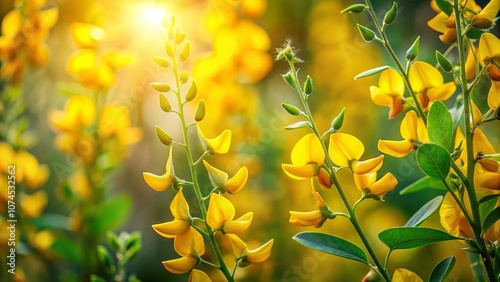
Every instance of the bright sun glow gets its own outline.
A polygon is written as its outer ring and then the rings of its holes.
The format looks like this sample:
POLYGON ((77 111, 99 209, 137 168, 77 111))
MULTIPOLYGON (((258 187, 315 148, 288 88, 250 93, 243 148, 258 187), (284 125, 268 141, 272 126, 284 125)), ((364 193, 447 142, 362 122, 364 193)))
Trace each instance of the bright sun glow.
POLYGON ((141 25, 153 28, 157 28, 161 26, 163 22, 167 15, 164 9, 158 6, 147 6, 139 9, 139 14, 141 25))

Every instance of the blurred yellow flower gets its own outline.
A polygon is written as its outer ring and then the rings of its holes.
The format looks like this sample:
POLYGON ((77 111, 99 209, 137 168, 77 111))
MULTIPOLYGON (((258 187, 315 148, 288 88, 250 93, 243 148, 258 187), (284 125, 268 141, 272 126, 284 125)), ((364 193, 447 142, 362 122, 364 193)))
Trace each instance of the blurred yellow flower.
POLYGON ((17 178, 19 183, 24 183, 27 187, 32 188, 37 188, 43 185, 47 181, 49 174, 49 170, 47 166, 39 163, 35 156, 23 150, 22 150, 17 153, 16 158, 16 164, 18 165, 17 174, 17 178))
POLYGON ((418 98, 424 110, 428 110, 432 102, 437 100, 441 101, 445 101, 453 95, 456 89, 456 86, 454 82, 445 83, 442 75, 435 67, 425 62, 418 61, 413 63, 409 73, 409 79, 414 91, 418 94, 418 98))
POLYGON ((176 177, 174 171, 173 159, 172 156, 173 146, 170 147, 169 155, 168 159, 166 163, 166 172, 162 175, 158 175, 147 172, 143 172, 143 176, 146 183, 153 189, 159 192, 166 190, 175 180, 176 182, 176 177))
POLYGON ((75 194, 76 193, 79 197, 79 198, 84 200, 89 199, 92 194, 92 191, 87 178, 84 171, 82 170, 78 170, 74 172, 67 179, 68 183, 75 194))
POLYGON ((399 269, 396 269, 393 275, 392 280, 394 282, 423 282, 423 281, 418 275, 411 271, 406 269, 401 268, 397 268, 399 269))
POLYGON ((366 174, 354 174, 354 179, 356 187, 361 191, 369 190, 370 193, 378 197, 381 197, 395 188, 398 183, 397 179, 396 179, 392 173, 387 173, 381 178, 377 181, 377 172, 374 172, 366 174))
POLYGON ((373 100, 375 104, 382 106, 386 106, 390 108, 389 115, 389 119, 391 119, 398 115, 403 109, 403 97, 405 90, 405 86, 404 81, 402 77, 398 72, 391 68, 389 68, 381 73, 379 80, 379 86, 370 86, 371 99, 373 100))
POLYGON ((227 191, 228 193, 233 194, 239 192, 245 185, 248 179, 248 169, 245 167, 240 168, 236 174, 232 177, 228 179, 228 175, 227 173, 216 168, 212 166, 207 162, 203 160, 204 165, 206 168, 209 175, 210 180, 214 188, 218 188, 223 193, 227 191))
POLYGON ((216 229, 220 229, 222 233, 227 234, 225 233, 231 234, 240 233, 244 231, 248 228, 251 223, 253 216, 253 212, 249 212, 237 219, 233 220, 235 213, 235 209, 233 205, 229 200, 222 196, 215 193, 210 194, 210 200, 208 208, 207 217, 206 221, 211 228, 216 229))
POLYGON ((203 148, 211 154, 224 154, 228 152, 230 147, 231 141, 231 130, 224 130, 221 134, 214 138, 210 139, 206 137, 197 122, 196 125, 199 137, 202 144, 203 148))
POLYGON ((328 151, 330 157, 335 164, 341 167, 349 168, 354 173, 359 174, 363 174, 375 171, 377 171, 382 165, 384 157, 383 155, 363 161, 359 161, 359 158, 364 154, 364 146, 360 140, 353 135, 342 133, 335 133, 330 135, 330 142, 328 151))
POLYGON ((202 235, 197 232, 194 228, 190 227, 188 231, 181 234, 175 237, 174 242, 174 248, 177 253, 183 257, 179 258, 161 262, 167 270, 172 273, 177 274, 182 274, 187 272, 194 268, 194 266, 198 263, 200 256, 204 254, 205 250, 205 247, 202 235))
POLYGON ((174 217, 173 221, 157 224, 152 225, 152 228, 160 235, 166 238, 173 238, 189 230, 190 225, 192 221, 191 216, 189 212, 189 206, 184 196, 181 188, 177 193, 170 205, 171 212, 174 217))
POLYGON ((140 128, 136 127, 131 127, 131 121, 128 109, 125 106, 116 104, 107 104, 102 108, 101 115, 99 120, 99 124, 98 131, 102 138, 110 138, 113 136, 117 137, 121 144, 125 145, 129 145, 134 144, 138 142, 142 139, 142 132, 140 128))
POLYGON ((320 168, 324 162, 325 154, 319 139, 311 132, 300 139, 293 148, 291 154, 291 158, 292 164, 282 164, 282 167, 285 173, 290 177, 294 179, 301 179, 313 177, 318 174, 320 168))
POLYGON ((202 271, 195 269, 193 269, 190 274, 189 279, 188 277, 188 282, 212 282, 212 281, 206 273, 202 271))
POLYGON ((272 248, 274 241, 274 239, 269 240, 268 242, 261 246, 253 250, 249 250, 245 242, 243 242, 238 236, 231 234, 227 234, 228 237, 232 246, 234 255, 238 258, 242 258, 244 263, 259 263, 264 261, 268 259, 271 253, 272 248))
POLYGON ((406 114, 401 123, 400 130, 401 136, 405 139, 401 141, 383 140, 378 140, 378 148, 382 153, 390 155, 396 157, 403 157, 409 154, 415 147, 413 142, 418 140, 424 142, 428 142, 428 137, 426 127, 422 119, 416 115, 415 111, 410 111, 406 113, 406 114))
POLYGON ((81 48, 87 48, 96 49, 99 43, 104 40, 105 36, 105 31, 101 28, 92 24, 79 22, 75 22, 70 25, 70 29, 71 35, 77 45, 81 48))
POLYGON ((20 205, 22 212, 26 217, 33 218, 39 217, 47 205, 48 199, 47 193, 44 191, 39 191, 30 195, 23 193, 20 196, 20 205))
POLYGON ((94 122, 96 115, 96 107, 94 102, 89 97, 76 95, 70 97, 66 102, 64 111, 56 110, 52 111, 49 115, 49 123, 53 128, 55 130, 61 132, 80 132, 94 122))

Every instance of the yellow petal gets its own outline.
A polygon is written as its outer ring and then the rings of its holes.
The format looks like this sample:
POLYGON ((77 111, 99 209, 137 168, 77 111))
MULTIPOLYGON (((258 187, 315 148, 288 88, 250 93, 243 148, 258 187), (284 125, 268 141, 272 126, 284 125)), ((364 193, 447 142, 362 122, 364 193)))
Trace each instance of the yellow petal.
POLYGON ((405 90, 405 86, 404 81, 402 77, 398 72, 391 68, 387 68, 389 69, 383 71, 380 76, 379 81, 379 87, 390 96, 397 96, 401 97, 404 94, 405 90))
POLYGON ((436 31, 441 33, 445 33, 447 30, 445 23, 448 19, 448 15, 447 15, 443 12, 441 12, 438 14, 433 18, 427 22, 427 25, 432 29, 436 31))
POLYGON ((22 26, 22 19, 20 10, 16 9, 12 10, 5 15, 2 21, 1 29, 2 33, 2 35, 10 38, 14 38, 21 30, 22 26))
POLYGON ((132 55, 127 54, 125 53, 109 52, 103 56, 102 60, 108 64, 113 70, 118 70, 116 69, 122 68, 128 65, 132 62, 133 58, 132 55))
POLYGON ((376 105, 383 106, 391 107, 392 105, 392 97, 391 97, 384 91, 380 88, 376 86, 370 86, 370 90, 371 98, 376 105))
POLYGON ((493 110, 497 110, 499 108, 500 104, 500 81, 492 81, 492 84, 489 91, 487 100, 489 108, 493 110))
POLYGON ((71 55, 66 66, 67 70, 70 74, 77 75, 81 75, 86 72, 95 70, 97 66, 97 61, 96 54, 94 50, 87 49, 83 49, 78 51, 71 55))
POLYGON ((94 122, 96 116, 96 112, 95 103, 89 98, 85 96, 76 95, 70 97, 67 101, 63 112, 59 111, 53 111, 49 117, 49 121, 53 127, 57 130, 64 131, 79 131, 84 128, 90 125, 94 122))
POLYGON ((479 163, 475 165, 475 170, 474 174, 475 176, 474 180, 476 187, 495 190, 500 190, 500 174, 498 162, 496 162, 497 165, 496 170, 492 171, 490 166, 489 170, 484 168, 486 167, 479 163))
POLYGON ((187 231, 175 237, 174 242, 174 248, 176 252, 180 255, 184 257, 188 257, 188 256, 196 258, 200 256, 205 252, 205 248, 203 238, 201 234, 192 227, 190 227, 187 231))
POLYGON ((400 132, 402 137, 407 140, 417 140, 418 138, 417 123, 418 118, 416 112, 414 111, 408 111, 403 119, 402 119, 400 127, 400 132))
POLYGON ((487 32, 482 34, 480 40, 479 44, 480 62, 485 64, 493 60, 498 64, 500 64, 500 40, 494 35, 487 32))
POLYGON ((162 262, 163 266, 170 272, 176 274, 182 274, 187 272, 194 268, 194 266, 198 263, 198 259, 190 257, 181 257, 181 258, 165 261, 162 262))
POLYGON ((412 86, 414 91, 418 92, 422 92, 433 87, 437 86, 442 85, 444 81, 442 76, 440 72, 433 66, 425 62, 419 61, 415 61, 410 69, 409 76, 410 82, 412 86))
POLYGON ((0 159, 0 171, 7 172, 9 164, 10 165, 14 165, 15 159, 15 153, 13 149, 9 144, 4 142, 0 142, 0 155, 2 156, 0 159))
POLYGON ((464 215, 452 196, 448 192, 443 201, 439 212, 440 216, 440 222, 444 229, 449 233, 454 236, 460 237, 473 238, 473 232, 464 215))
POLYGON ((22 150, 17 153, 16 162, 19 166, 18 170, 19 178, 19 182, 23 182, 30 188, 37 188, 44 184, 48 178, 49 174, 49 168, 45 165, 41 165, 35 156, 23 150, 22 150))
POLYGON ((478 124, 482 119, 482 114, 478 107, 477 106, 474 102, 473 100, 472 103, 472 108, 473 120, 473 124, 478 124))
POLYGON ((454 82, 449 82, 442 85, 436 86, 432 88, 428 89, 426 93, 428 97, 430 102, 436 101, 437 100, 441 101, 445 101, 451 97, 455 92, 456 88, 456 86, 454 82))
POLYGON ((363 174, 372 172, 377 171, 381 168, 383 162, 384 156, 385 155, 381 155, 377 157, 363 161, 357 161, 352 162, 351 167, 352 172, 358 174, 363 174))
POLYGON ((104 30, 94 25, 86 23, 77 22, 72 24, 71 24, 70 28, 71 34, 77 45, 81 48, 96 48, 98 43, 104 39, 105 35, 104 30))
POLYGON ((418 275, 413 272, 406 269, 400 268, 398 269, 396 269, 393 275, 392 281, 395 282, 423 282, 423 281, 418 275))
POLYGON ((379 140, 378 143, 378 150, 383 153, 386 154, 396 157, 403 157, 409 154, 414 148, 414 146, 411 141, 407 140, 398 141, 386 140, 379 140))
POLYGON ((317 176, 318 176, 318 181, 321 187, 325 189, 327 189, 331 188, 332 185, 329 173, 323 168, 320 168, 320 169, 317 176))
MULTIPOLYGON (((488 21, 491 23, 498 13, 498 12, 500 8, 500 0, 491 0, 479 14, 473 17, 472 21, 472 25, 474 22, 480 20, 478 21, 484 20, 488 21)), ((488 28, 492 26, 487 26, 483 28, 488 28)), ((480 28, 482 27, 477 27, 480 28)))
POLYGON ((231 234, 227 234, 226 237, 228 237, 232 247, 235 257, 239 257, 247 252, 247 247, 246 243, 241 240, 237 235, 231 234))
POLYGON ((320 211, 319 210, 315 210, 315 211, 304 212, 290 211, 289 210, 290 216, 289 222, 295 225, 300 226, 315 226, 319 224, 322 220, 322 215, 320 211))
POLYGON ((343 133, 335 133, 330 136, 329 155, 333 162, 338 165, 342 167, 349 167, 349 161, 359 159, 362 155, 364 151, 364 147, 361 141, 352 135, 343 133))
POLYGON ((473 140, 473 149, 475 154, 479 153, 480 152, 484 154, 494 154, 495 150, 491 143, 481 129, 477 129, 474 133, 473 140))
POLYGON ((20 202, 20 206, 23 213, 26 217, 33 218, 39 217, 43 211, 46 206, 48 201, 48 197, 46 191, 39 191, 31 195, 21 194, 20 202))
POLYGON ((189 206, 184 196, 181 188, 173 199, 170 206, 171 211, 174 218, 187 221, 191 220, 191 217, 189 211, 189 206))
POLYGON ((310 163, 316 163, 318 167, 322 165, 324 161, 325 155, 321 144, 317 137, 312 133, 310 133, 301 138, 296 144, 292 150, 291 157, 292 164, 297 165, 302 165, 310 163))
POLYGON ((249 226, 250 225, 253 218, 253 214, 252 212, 248 212, 239 218, 233 221, 233 220, 228 221, 224 222, 223 227, 223 231, 226 235, 228 233, 231 234, 237 234, 242 232, 246 230, 249 226))
POLYGON ((212 281, 206 273, 202 271, 195 269, 193 269, 188 279, 188 282, 212 282, 212 281))
POLYGON ((466 66, 466 78, 468 82, 471 82, 475 78, 477 73, 476 70, 476 65, 477 61, 476 58, 479 58, 478 53, 478 49, 475 47, 471 48, 469 48, 468 53, 465 64, 466 66))
POLYGON ((371 185, 369 189, 373 195, 374 194, 378 196, 382 196, 388 192, 392 190, 397 186, 398 182, 397 180, 392 173, 387 173, 380 179, 371 185))
POLYGON ((187 221, 175 219, 173 221, 157 224, 152 225, 152 228, 160 235, 166 238, 174 238, 174 237, 187 231, 189 227, 189 223, 187 221))
POLYGON ((318 168, 316 164, 294 165, 286 164, 282 164, 282 168, 286 174, 290 177, 294 179, 301 180, 307 178, 314 177, 318 172, 318 168))
POLYGON ((375 183, 377 176, 377 172, 371 172, 373 173, 361 174, 354 174, 354 181, 357 188, 361 191, 365 190, 366 189, 372 185, 374 183, 375 183))
POLYGON ((244 187, 247 182, 248 178, 248 169, 245 167, 241 167, 236 174, 227 181, 226 186, 226 191, 231 194, 237 193, 238 192, 244 187))
POLYGON ((173 181, 171 177, 166 173, 160 176, 151 173, 145 172, 143 172, 143 176, 145 181, 150 187, 156 191, 160 192, 165 190, 170 186, 173 181))
POLYGON ((272 248, 274 241, 274 239, 272 239, 260 247, 256 249, 252 250, 248 250, 246 258, 246 260, 252 263, 259 263, 264 261, 268 259, 271 253, 272 248))
POLYGON ((235 210, 233 204, 229 200, 222 196, 215 193, 210 194, 210 200, 208 208, 207 217, 207 221, 208 225, 214 229, 221 227, 225 221, 228 221, 233 219, 235 215, 235 210))
POLYGON ((231 132, 232 131, 228 130, 223 131, 220 135, 214 138, 210 139, 206 138, 201 129, 198 123, 196 123, 197 128, 200 139, 201 142, 204 148, 212 154, 224 154, 228 152, 230 147, 231 139, 231 132))
POLYGON ((212 166, 207 162, 203 159, 203 163, 208 172, 209 178, 214 188, 220 188, 224 190, 226 186, 228 179, 228 174, 212 166))

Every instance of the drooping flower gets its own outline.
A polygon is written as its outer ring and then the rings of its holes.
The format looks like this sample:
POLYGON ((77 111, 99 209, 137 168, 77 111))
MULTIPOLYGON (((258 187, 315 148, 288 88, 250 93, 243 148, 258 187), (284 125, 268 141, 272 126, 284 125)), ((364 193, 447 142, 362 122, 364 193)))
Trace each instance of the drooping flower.
POLYGON ((389 115, 389 119, 391 119, 398 115, 403 109, 403 102, 402 98, 404 94, 405 90, 405 86, 404 81, 400 74, 392 68, 389 68, 381 73, 379 80, 379 86, 370 86, 371 99, 373 100, 375 104, 382 106, 386 106, 390 108, 389 115))
POLYGON ((418 99, 424 110, 428 110, 432 102, 437 100, 441 101, 445 101, 453 95, 456 89, 456 84, 453 82, 444 83, 443 75, 433 66, 425 62, 418 61, 413 63, 409 73, 409 79, 414 91, 418 94, 418 99))
POLYGON ((210 200, 208 208, 207 217, 207 222, 210 227, 214 229, 220 229, 222 233, 227 234, 227 233, 231 234, 240 233, 244 231, 248 228, 251 223, 253 216, 253 212, 249 212, 237 219, 233 220, 235 213, 235 209, 232 203, 226 198, 222 196, 215 193, 210 194, 210 200))
POLYGON ((242 261, 240 264, 247 265, 251 263, 260 263, 268 259, 271 253, 272 248, 274 241, 274 239, 269 240, 268 242, 261 246, 255 249, 249 250, 245 242, 243 242, 237 235, 229 234, 227 236, 229 239, 232 246, 234 255, 238 258, 241 257, 242 261))
POLYGON ((384 157, 383 155, 363 161, 359 161, 364 152, 364 146, 360 140, 353 135, 342 133, 335 133, 330 135, 330 140, 328 152, 331 159, 335 164, 341 167, 348 168, 354 173, 359 174, 363 174, 375 171, 377 171, 382 165, 384 157))
POLYGON ((147 172, 144 172, 143 175, 145 182, 153 189, 160 192, 166 190, 172 183, 176 181, 172 156, 173 146, 170 147, 169 157, 166 163, 166 172, 162 175, 158 175, 147 172))
POLYGON ((190 225, 192 221, 191 216, 189 212, 189 206, 184 196, 181 188, 177 193, 170 205, 171 212, 174 217, 173 221, 157 224, 152 225, 152 228, 160 235, 166 238, 173 238, 189 230, 190 225))
POLYGON ((428 137, 426 128, 424 123, 422 119, 416 115, 415 111, 410 111, 406 113, 406 114, 401 123, 400 130, 401 136, 405 139, 400 141, 384 140, 378 140, 378 148, 382 153, 390 155, 396 157, 403 157, 407 155, 414 150, 415 146, 413 142, 418 140, 424 142, 428 142, 428 137))
POLYGON ((174 242, 174 248, 177 253, 182 257, 180 258, 161 262, 167 270, 172 273, 177 274, 182 274, 187 272, 194 268, 195 265, 199 262, 200 256, 204 254, 205 250, 205 247, 202 235, 195 230, 194 228, 190 227, 188 231, 181 234, 175 237, 174 242))
POLYGON ((318 174, 320 168, 324 161, 325 155, 319 139, 312 133, 310 133, 300 139, 296 144, 292 150, 291 159, 292 164, 282 164, 282 168, 288 176, 294 179, 303 179, 313 177, 318 174))
POLYGON ((231 139, 231 130, 225 130, 218 136, 214 138, 210 139, 205 136, 198 123, 196 123, 198 134, 203 148, 211 154, 224 154, 228 152, 230 147, 231 139))
POLYGON ((377 172, 374 172, 366 174, 354 174, 354 178, 355 184, 358 189, 363 192, 367 190, 369 193, 378 197, 382 197, 388 192, 394 189, 398 183, 397 179, 396 179, 392 173, 388 173, 378 180, 377 179, 377 172))
POLYGON ((295 225, 300 226, 313 226, 317 228, 321 227, 327 219, 334 219, 335 217, 329 207, 325 205, 324 201, 321 196, 316 190, 314 186, 314 182, 311 178, 311 191, 314 198, 317 210, 307 212, 289 211, 290 215, 289 222, 295 225))
POLYGON ((470 25, 476 28, 481 29, 486 29, 490 28, 495 25, 494 24, 493 20, 496 16, 497 15, 500 8, 500 0, 491 0, 479 14, 473 16, 470 25))
POLYGON ((233 177, 229 178, 227 173, 216 168, 212 166, 207 162, 203 160, 204 165, 208 172, 210 180, 212 184, 215 188, 219 188, 219 190, 223 193, 227 191, 228 193, 233 194, 239 192, 243 188, 246 183, 248 179, 248 170, 245 166, 239 169, 237 173, 233 177))
POLYGON ((190 274, 189 279, 188 277, 188 282, 212 282, 212 281, 208 275, 204 272, 196 269, 193 269, 190 274))

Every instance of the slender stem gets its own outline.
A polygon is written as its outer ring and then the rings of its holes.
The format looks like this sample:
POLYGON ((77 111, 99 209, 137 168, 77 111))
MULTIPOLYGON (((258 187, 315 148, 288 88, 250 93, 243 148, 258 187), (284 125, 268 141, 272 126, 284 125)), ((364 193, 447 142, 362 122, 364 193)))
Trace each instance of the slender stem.
POLYGON ((385 35, 385 30, 382 30, 381 25, 376 15, 370 0, 365 0, 365 3, 368 8, 369 13, 378 31, 382 37, 384 46, 390 55, 392 57, 404 79, 406 85, 409 91, 409 92, 415 103, 416 109, 418 113, 422 118, 425 124, 427 124, 427 119, 424 111, 412 87, 409 78, 408 73, 403 65, 402 65, 392 47, 386 34, 385 35))
POLYGON ((466 86, 467 78, 466 80, 465 53, 464 42, 462 32, 462 16, 459 5, 459 0, 454 0, 453 3, 454 12, 456 17, 457 41, 460 61, 462 89, 464 98, 464 120, 466 147, 467 165, 466 179, 467 177, 469 183, 464 183, 469 197, 473 220, 471 223, 476 242, 484 262, 484 265, 490 281, 497 281, 492 264, 490 255, 485 244, 485 241, 482 235, 482 229, 481 218, 479 209, 479 205, 475 191, 474 184, 474 169, 475 163, 473 145, 473 133, 470 120, 471 114, 471 103, 470 90, 466 86))
POLYGON ((207 215, 207 208, 205 204, 198 180, 196 166, 191 149, 188 133, 188 128, 185 117, 184 112, 183 104, 180 93, 181 91, 181 85, 178 70, 178 64, 175 56, 173 59, 173 70, 176 82, 177 94, 176 92, 177 101, 179 108, 179 116, 181 121, 186 154, 190 171, 192 178, 193 186, 205 226, 208 234, 209 240, 216 256, 220 264, 217 268, 221 270, 226 278, 230 282, 234 282, 234 279, 228 269, 223 258, 222 254, 211 228, 206 221, 207 215))

